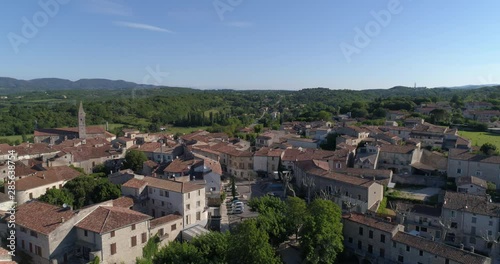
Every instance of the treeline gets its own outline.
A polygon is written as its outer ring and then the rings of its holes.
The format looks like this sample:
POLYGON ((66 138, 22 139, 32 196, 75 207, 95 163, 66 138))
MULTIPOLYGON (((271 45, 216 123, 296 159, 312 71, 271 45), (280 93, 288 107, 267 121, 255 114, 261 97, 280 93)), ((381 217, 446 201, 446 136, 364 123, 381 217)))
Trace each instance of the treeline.
MULTIPOLYGON (((84 101, 84 108, 87 114, 86 125, 103 125, 107 123, 119 123, 146 131, 156 132, 163 126, 168 124, 183 127, 206 126, 230 126, 235 123, 231 118, 237 118, 243 126, 250 124, 257 120, 266 127, 275 128, 282 122, 296 120, 310 121, 314 120, 329 119, 335 114, 351 112, 352 117, 372 119, 385 118, 386 110, 404 110, 410 112, 418 105, 424 102, 448 101, 452 98, 458 98, 456 104, 467 101, 479 100, 492 102, 496 108, 500 107, 500 87, 491 87, 471 90, 435 89, 397 87, 392 89, 355 91, 349 90, 331 90, 323 88, 305 89, 298 91, 266 91, 198 90, 177 88, 170 93, 168 89, 137 90, 131 97, 126 91, 103 91, 103 97, 99 97, 99 91, 68 91, 74 99, 80 93, 84 101), (280 116, 276 119, 269 116, 273 112, 279 112, 280 116)), ((0 120, 0 136, 32 134, 35 128, 51 128, 77 125, 77 114, 79 100, 73 99, 52 101, 48 103, 31 100, 34 95, 30 94, 24 99, 14 99, 2 102, 0 120)), ((65 91, 58 91, 51 96, 61 97, 65 91)), ((35 93, 41 98, 45 98, 43 94, 35 93)))

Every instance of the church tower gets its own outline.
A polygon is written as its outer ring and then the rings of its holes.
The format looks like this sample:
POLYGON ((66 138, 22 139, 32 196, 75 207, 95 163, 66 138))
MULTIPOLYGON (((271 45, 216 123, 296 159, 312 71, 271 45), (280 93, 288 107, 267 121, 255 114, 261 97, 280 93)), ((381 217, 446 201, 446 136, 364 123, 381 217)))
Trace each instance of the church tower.
POLYGON ((78 135, 80 139, 84 139, 86 138, 86 134, 85 115, 85 111, 84 113, 82 102, 80 102, 80 104, 78 114, 78 135))

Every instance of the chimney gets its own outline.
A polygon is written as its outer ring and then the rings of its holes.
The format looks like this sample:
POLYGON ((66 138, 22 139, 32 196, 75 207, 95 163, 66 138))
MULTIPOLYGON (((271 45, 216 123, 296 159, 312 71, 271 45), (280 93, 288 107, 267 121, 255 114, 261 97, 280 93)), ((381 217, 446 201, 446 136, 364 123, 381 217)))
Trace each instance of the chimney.
POLYGON ((460 245, 460 249, 463 250, 464 250, 464 244, 461 243, 460 245))
POLYGON ((475 249, 474 250, 474 246, 471 246, 471 250, 470 248, 471 253, 474 253, 475 249))
POLYGON ((61 217, 61 223, 64 223, 65 222, 65 218, 63 217, 61 217))
POLYGON ((45 179, 45 174, 43 172, 42 177, 42 179, 45 179))

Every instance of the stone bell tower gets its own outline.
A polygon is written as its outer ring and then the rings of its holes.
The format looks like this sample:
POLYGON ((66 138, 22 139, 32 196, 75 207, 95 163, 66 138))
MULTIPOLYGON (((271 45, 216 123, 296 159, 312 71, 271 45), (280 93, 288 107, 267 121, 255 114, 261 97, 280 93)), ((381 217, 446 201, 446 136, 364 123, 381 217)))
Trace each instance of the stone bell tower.
POLYGON ((80 102, 80 104, 78 114, 78 135, 80 139, 84 139, 86 138, 86 134, 85 115, 85 111, 84 113, 82 102, 80 102))

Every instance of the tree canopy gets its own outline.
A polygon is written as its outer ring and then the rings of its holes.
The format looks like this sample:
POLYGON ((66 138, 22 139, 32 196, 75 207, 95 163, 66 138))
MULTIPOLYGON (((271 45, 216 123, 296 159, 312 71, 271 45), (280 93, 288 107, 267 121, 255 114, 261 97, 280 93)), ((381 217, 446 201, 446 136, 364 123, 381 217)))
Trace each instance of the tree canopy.
POLYGON ((139 171, 142 170, 143 164, 144 162, 148 160, 147 157, 144 152, 136 150, 128 150, 125 156, 125 158, 124 167, 135 171, 139 171))

